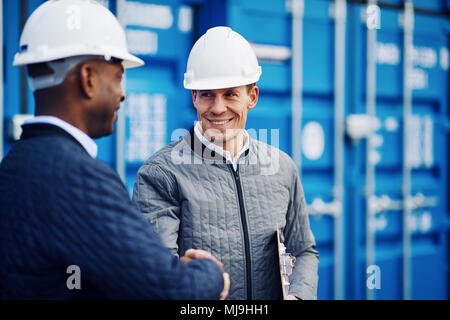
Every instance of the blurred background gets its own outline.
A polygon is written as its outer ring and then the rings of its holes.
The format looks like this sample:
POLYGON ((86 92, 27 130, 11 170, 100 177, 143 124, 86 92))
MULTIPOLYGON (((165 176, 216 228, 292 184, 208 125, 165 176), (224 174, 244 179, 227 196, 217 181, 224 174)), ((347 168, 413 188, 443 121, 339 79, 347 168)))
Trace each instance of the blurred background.
MULTIPOLYGON (((446 0, 177 0, 98 0, 117 16, 126 29, 129 49, 147 62, 144 67, 128 70, 123 83, 128 97, 120 109, 114 135, 96 140, 99 147, 98 159, 107 163, 121 176, 131 194, 137 170, 146 159, 163 146, 177 139, 192 127, 196 118, 189 91, 183 88, 183 76, 188 55, 193 44, 208 28, 221 25, 231 27, 251 42, 262 68, 259 105, 249 113, 247 126, 254 138, 264 139, 290 154, 299 167, 307 201, 311 224, 320 254, 318 299, 449 299, 449 235, 450 227, 449 156, 450 144, 449 71, 450 1, 446 0), (265 137, 260 129, 269 129, 269 135, 265 137)), ((0 32, 3 48, 0 52, 0 148, 0 160, 20 135, 20 124, 34 113, 34 100, 28 86, 24 69, 12 67, 13 58, 18 48, 20 34, 26 19, 43 0, 0 0, 0 32)))

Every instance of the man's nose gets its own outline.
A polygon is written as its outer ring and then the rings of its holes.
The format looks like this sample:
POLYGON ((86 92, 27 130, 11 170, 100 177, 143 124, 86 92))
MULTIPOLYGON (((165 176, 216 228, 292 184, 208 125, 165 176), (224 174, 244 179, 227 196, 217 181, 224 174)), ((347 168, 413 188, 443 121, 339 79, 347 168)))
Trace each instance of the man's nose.
POLYGON ((227 108, 226 101, 219 96, 216 96, 216 97, 212 103, 211 107, 210 107, 209 111, 215 114, 221 114, 227 111, 227 108))
POLYGON ((126 97, 126 95, 122 89, 121 94, 120 102, 121 102, 125 101, 126 97))

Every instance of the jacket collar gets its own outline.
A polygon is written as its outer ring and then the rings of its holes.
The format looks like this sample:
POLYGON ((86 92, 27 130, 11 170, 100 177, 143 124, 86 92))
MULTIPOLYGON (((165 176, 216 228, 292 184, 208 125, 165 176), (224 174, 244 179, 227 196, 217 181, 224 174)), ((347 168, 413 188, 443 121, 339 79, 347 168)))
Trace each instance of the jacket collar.
MULTIPOLYGON (((183 138, 190 147, 193 152, 203 159, 213 160, 213 161, 221 163, 227 163, 227 160, 223 156, 208 148, 198 139, 194 131, 194 127, 192 127, 187 135, 183 138)), ((250 147, 244 152, 243 156, 246 157, 248 156, 250 147)))
POLYGON ((52 124, 38 123, 32 123, 28 124, 21 125, 23 130, 20 139, 25 140, 38 137, 51 136, 57 136, 62 137, 73 142, 82 149, 87 152, 77 139, 76 139, 70 134, 68 132, 57 126, 52 124))
POLYGON ((98 150, 98 148, 96 144, 92 138, 78 128, 67 122, 57 117, 48 115, 40 115, 26 121, 25 124, 37 124, 37 123, 54 125, 62 129, 68 133, 79 142, 92 158, 96 158, 98 150))

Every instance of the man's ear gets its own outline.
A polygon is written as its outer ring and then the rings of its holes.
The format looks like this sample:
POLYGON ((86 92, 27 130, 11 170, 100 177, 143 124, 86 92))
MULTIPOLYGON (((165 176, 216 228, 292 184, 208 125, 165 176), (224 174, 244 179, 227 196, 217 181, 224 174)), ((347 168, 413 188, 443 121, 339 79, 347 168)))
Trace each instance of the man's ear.
POLYGON ((81 94, 82 93, 85 97, 89 98, 93 98, 95 92, 96 86, 95 86, 97 78, 97 74, 92 64, 88 62, 83 62, 79 69, 80 83, 81 94))
POLYGON ((248 108, 249 110, 253 109, 256 105, 258 101, 259 93, 259 89, 255 84, 251 89, 249 94, 248 94, 250 102, 249 103, 248 108))

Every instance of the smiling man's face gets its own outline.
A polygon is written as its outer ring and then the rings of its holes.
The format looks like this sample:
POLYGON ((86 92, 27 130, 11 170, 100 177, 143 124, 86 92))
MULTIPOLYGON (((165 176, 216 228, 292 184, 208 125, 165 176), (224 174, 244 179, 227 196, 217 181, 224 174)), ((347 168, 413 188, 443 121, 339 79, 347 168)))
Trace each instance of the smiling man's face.
POLYGON ((197 111, 198 118, 201 123, 203 135, 210 141, 221 146, 226 143, 235 138, 245 129, 248 111, 254 108, 258 99, 259 90, 256 85, 249 87, 245 85, 231 88, 208 90, 192 90, 192 96, 194 105, 197 111))

